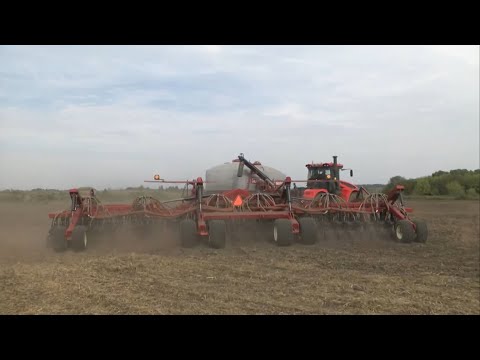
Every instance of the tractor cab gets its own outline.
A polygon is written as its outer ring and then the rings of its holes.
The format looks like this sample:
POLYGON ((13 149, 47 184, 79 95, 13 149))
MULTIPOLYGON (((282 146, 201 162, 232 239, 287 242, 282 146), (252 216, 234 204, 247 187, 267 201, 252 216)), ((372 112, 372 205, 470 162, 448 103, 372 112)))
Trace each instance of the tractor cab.
MULTIPOLYGON (((323 163, 317 163, 305 164, 308 170, 307 185, 303 195, 306 198, 313 198, 320 192, 335 194, 347 199, 348 199, 353 191, 358 190, 357 187, 349 183, 340 180, 340 170, 345 170, 342 164, 337 163, 337 156, 333 156, 333 162, 323 163)), ((353 176, 353 170, 350 169, 350 176, 353 176)))
MULTIPOLYGON (((332 163, 325 163, 315 164, 307 164, 308 174, 307 189, 324 189, 329 192, 334 192, 334 181, 336 178, 332 163)), ((338 167, 344 167, 339 164, 338 167)))

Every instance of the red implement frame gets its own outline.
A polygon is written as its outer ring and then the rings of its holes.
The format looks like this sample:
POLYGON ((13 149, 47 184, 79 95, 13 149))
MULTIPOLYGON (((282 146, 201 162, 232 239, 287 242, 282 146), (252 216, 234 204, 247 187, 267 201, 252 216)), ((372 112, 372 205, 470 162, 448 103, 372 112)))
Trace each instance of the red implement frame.
MULTIPOLYGON (((301 233, 299 219, 303 217, 317 217, 329 214, 348 221, 365 219, 379 215, 391 217, 393 221, 408 220, 415 229, 414 223, 409 219, 407 213, 412 211, 403 206, 403 186, 398 186, 388 194, 370 194, 364 189, 351 186, 352 189, 361 193, 366 197, 364 201, 354 202, 321 190, 313 197, 293 198, 291 190, 292 179, 288 177, 280 184, 271 180, 251 163, 246 160, 241 153, 239 157, 241 166, 245 165, 261 178, 256 184, 263 192, 251 192, 244 189, 233 189, 220 194, 204 195, 202 177, 189 181, 166 181, 162 179, 145 182, 182 183, 192 186, 191 197, 166 202, 162 202, 150 197, 137 197, 132 204, 115 204, 103 205, 91 190, 89 196, 81 196, 77 189, 70 190, 71 210, 48 214, 52 221, 52 227, 60 224, 66 227, 64 235, 65 240, 69 241, 76 226, 81 225, 90 227, 99 225, 125 223, 144 224, 156 221, 194 219, 198 236, 209 236, 209 222, 216 220, 231 222, 243 220, 271 220, 286 219, 290 221, 292 234, 301 233)), ((294 182, 305 182, 308 180, 297 180, 294 182)))

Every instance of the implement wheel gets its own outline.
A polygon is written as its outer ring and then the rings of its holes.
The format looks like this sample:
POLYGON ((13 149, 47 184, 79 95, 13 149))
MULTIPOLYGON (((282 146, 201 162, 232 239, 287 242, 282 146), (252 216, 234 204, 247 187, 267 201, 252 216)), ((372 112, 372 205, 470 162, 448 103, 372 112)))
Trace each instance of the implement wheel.
POLYGON ((66 250, 67 248, 67 242, 65 238, 65 234, 66 228, 65 226, 59 226, 51 229, 50 233, 47 240, 47 247, 51 248, 56 252, 62 252, 66 250))
POLYGON ((414 240, 415 242, 424 243, 425 243, 428 237, 428 229, 425 221, 419 220, 415 220, 413 221, 416 227, 416 236, 414 240))
POLYGON ((87 227, 85 226, 76 226, 73 231, 72 233, 71 242, 71 246, 73 250, 78 251, 84 251, 87 247, 88 242, 87 233, 87 227))
POLYGON ((317 229, 316 224, 313 218, 301 218, 298 220, 300 227, 300 237, 301 241, 303 244, 312 245, 316 243, 317 239, 317 229))
POLYGON ((190 219, 185 219, 187 220, 182 220, 180 223, 180 236, 181 246, 187 248, 192 247, 196 244, 197 240, 197 226, 195 221, 190 219))
POLYGON ((274 241, 277 246, 289 246, 292 244, 294 237, 292 230, 292 226, 289 219, 276 219, 274 222, 274 241))
POLYGON ((399 220, 395 226, 395 232, 394 237, 396 241, 404 243, 410 243, 414 240, 416 236, 415 231, 412 225, 409 221, 405 220, 399 220))
POLYGON ((209 223, 209 237, 208 242, 211 247, 217 249, 224 248, 226 243, 226 226, 225 221, 221 220, 211 220, 209 223))

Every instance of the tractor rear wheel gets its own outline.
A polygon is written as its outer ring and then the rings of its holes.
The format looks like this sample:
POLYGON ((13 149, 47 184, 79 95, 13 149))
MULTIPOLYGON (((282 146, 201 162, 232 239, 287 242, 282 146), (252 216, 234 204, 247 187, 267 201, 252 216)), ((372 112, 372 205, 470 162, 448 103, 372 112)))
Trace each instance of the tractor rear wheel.
POLYGON ((425 243, 428 237, 428 229, 425 221, 419 220, 415 220, 413 221, 416 227, 416 236, 414 240, 415 242, 424 243, 425 243))
POLYGON ((65 238, 65 234, 66 228, 65 226, 59 226, 51 229, 49 236, 47 240, 47 247, 51 247, 55 252, 62 252, 66 250, 67 248, 67 242, 65 238))
POLYGON ((209 237, 208 242, 211 247, 217 249, 224 248, 226 243, 226 225, 225 221, 221 220, 211 220, 209 223, 209 237))
POLYGON ((197 240, 197 226, 194 220, 188 219, 184 220, 182 220, 180 224, 180 236, 181 246, 187 248, 192 247, 196 244, 197 240))
POLYGON ((316 224, 313 218, 301 218, 298 220, 300 227, 300 233, 301 241, 303 244, 312 245, 316 243, 317 237, 317 231, 316 224))
POLYGON ((294 237, 292 230, 292 226, 289 219, 276 219, 274 222, 274 240, 277 246, 289 246, 292 244, 294 237))
POLYGON ((82 251, 86 249, 88 241, 87 236, 87 227, 85 226, 76 226, 73 231, 72 233, 71 242, 71 247, 76 251, 82 251))
POLYGON ((399 242, 406 243, 410 243, 415 239, 416 235, 414 229, 412 225, 409 221, 405 220, 399 220, 395 226, 395 240, 399 242))

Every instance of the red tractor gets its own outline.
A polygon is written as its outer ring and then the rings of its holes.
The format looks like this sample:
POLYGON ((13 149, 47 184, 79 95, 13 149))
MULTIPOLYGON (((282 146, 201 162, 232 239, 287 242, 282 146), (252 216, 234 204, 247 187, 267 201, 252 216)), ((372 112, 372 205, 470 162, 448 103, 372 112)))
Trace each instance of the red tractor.
MULTIPOLYGON (((308 172, 308 179, 306 188, 296 192, 294 186, 294 203, 293 208, 298 216, 310 216, 315 218, 320 229, 332 226, 337 228, 358 229, 375 228, 381 228, 389 230, 396 241, 403 242, 426 242, 428 235, 428 230, 425 222, 417 219, 411 219, 408 213, 412 212, 411 208, 405 207, 403 196, 404 186, 398 185, 387 194, 379 193, 369 193, 364 187, 360 187, 340 179, 340 171, 349 170, 353 177, 353 169, 343 169, 343 165, 337 162, 337 156, 333 156, 333 162, 327 163, 315 163, 307 164, 308 172)), ((306 182, 301 180, 296 182, 306 182)))
POLYGON ((361 196, 361 189, 358 187, 350 183, 340 179, 340 171, 350 170, 350 176, 353 176, 353 170, 349 169, 344 169, 342 164, 337 163, 337 156, 333 156, 333 162, 325 163, 316 163, 306 164, 308 171, 308 176, 307 187, 303 193, 303 197, 307 199, 313 199, 319 193, 330 193, 339 195, 346 201, 358 200, 357 197, 361 196))

